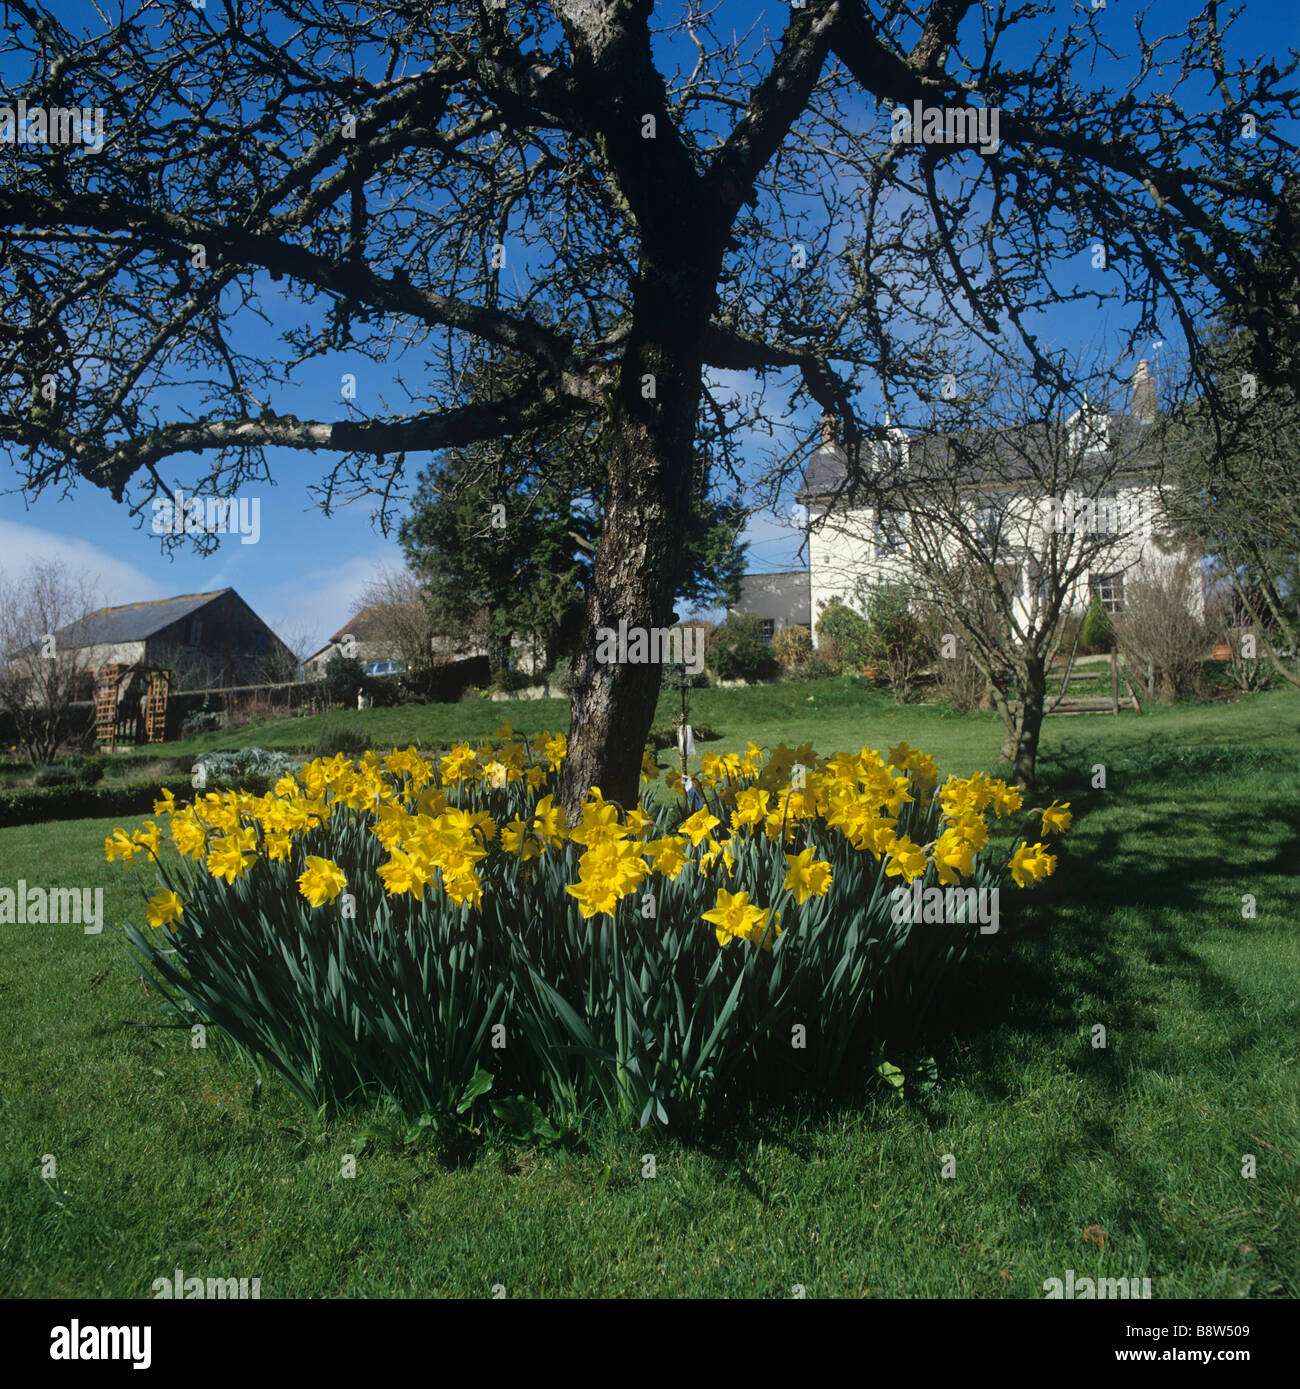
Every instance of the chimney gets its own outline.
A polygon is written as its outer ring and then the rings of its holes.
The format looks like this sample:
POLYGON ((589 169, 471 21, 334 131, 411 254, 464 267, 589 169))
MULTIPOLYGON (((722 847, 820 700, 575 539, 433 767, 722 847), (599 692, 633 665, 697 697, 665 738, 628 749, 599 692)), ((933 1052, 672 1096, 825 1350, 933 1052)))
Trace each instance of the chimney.
POLYGON ((1139 362, 1132 378, 1132 388, 1130 410, 1132 416, 1145 423, 1154 423, 1156 416, 1156 402, 1155 381, 1150 371, 1148 361, 1144 359, 1139 362))
POLYGON ((822 447, 827 448, 834 446, 836 442, 835 419, 831 414, 823 413, 821 417, 821 433, 822 447))

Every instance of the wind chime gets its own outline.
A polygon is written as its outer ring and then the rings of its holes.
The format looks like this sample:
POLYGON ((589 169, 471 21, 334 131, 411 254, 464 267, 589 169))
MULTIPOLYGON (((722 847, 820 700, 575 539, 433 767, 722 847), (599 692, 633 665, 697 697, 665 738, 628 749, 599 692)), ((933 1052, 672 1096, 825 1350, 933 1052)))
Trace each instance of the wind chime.
POLYGON ((688 758, 694 756, 696 752, 692 727, 689 722, 688 693, 691 683, 691 677, 684 664, 671 666, 673 681, 680 694, 681 710, 676 725, 683 793, 692 811, 704 808, 704 799, 695 787, 687 769, 688 758))

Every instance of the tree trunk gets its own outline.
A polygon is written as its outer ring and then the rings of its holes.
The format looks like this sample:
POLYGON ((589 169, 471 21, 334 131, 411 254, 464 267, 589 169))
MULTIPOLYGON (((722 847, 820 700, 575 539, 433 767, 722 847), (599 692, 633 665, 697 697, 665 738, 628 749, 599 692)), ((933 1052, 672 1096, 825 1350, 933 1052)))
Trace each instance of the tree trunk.
POLYGON ((701 362, 697 345, 703 326, 676 307, 689 299, 693 310, 711 310, 711 285, 695 287, 694 295, 656 275, 644 284, 610 417, 613 437, 603 529, 594 560, 580 652, 576 662, 571 703, 571 725, 562 799, 570 824, 580 818, 580 804, 591 787, 598 786, 606 798, 630 809, 638 800, 642 758, 661 682, 663 652, 651 649, 649 660, 598 661, 599 634, 627 624, 628 633, 669 627, 681 566, 682 544, 695 464, 695 428, 701 388, 701 362))
POLYGON ((1018 716, 1019 704, 1014 700, 1008 698, 1005 690, 995 681, 991 680, 986 688, 985 696, 992 708, 996 709, 1003 724, 1004 736, 1000 754, 1001 761, 1010 763, 1014 760, 1018 736, 1018 716))
POLYGON ((1046 686, 1046 670, 1044 661, 1036 656, 1026 660, 1020 674, 1020 697, 1016 713, 1016 723, 1013 755, 1007 759, 1013 762, 1013 779, 1016 785, 1030 791, 1034 790, 1036 779, 1036 760, 1045 704, 1046 686))

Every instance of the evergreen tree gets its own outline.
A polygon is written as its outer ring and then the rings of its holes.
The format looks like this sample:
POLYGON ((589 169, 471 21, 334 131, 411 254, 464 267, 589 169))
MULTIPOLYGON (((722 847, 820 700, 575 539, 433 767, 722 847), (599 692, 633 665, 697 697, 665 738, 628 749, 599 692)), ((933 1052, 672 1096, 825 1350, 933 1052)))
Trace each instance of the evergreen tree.
MULTIPOLYGON (((423 497, 398 532, 408 564, 424 584, 426 598, 448 636, 465 632, 485 612, 490 664, 495 673, 509 667, 513 637, 523 638, 543 653, 547 666, 576 652, 581 638, 592 559, 599 538, 605 475, 604 453, 608 444, 598 427, 537 429, 511 438, 445 451, 419 477, 418 494, 423 497)), ((709 496, 708 435, 703 433, 694 497, 684 530, 681 571, 674 586, 679 603, 709 607, 733 604, 739 596, 746 547, 737 540, 746 515, 742 506, 709 496)), ((499 377, 513 368, 496 364, 478 374, 475 390, 499 389, 499 377)))

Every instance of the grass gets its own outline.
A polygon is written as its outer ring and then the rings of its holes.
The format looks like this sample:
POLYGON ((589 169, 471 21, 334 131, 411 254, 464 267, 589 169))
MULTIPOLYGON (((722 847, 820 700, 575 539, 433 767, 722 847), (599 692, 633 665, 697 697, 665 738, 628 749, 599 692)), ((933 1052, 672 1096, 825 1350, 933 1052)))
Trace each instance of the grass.
MULTIPOLYGON (((1154 1297, 1294 1297, 1300 1293, 1300 1100, 1294 1080, 1300 1021, 1300 953, 1296 952, 1300 705, 1283 692, 1216 707, 1172 707, 1151 717, 1049 719, 1042 757, 1048 780, 1079 813, 1056 877, 1027 897, 1016 937, 995 936, 935 1026, 940 1086, 910 1101, 870 1088, 852 1106, 739 1118, 697 1142, 597 1125, 575 1150, 523 1148, 490 1138, 467 1153, 409 1146, 373 1112, 320 1120, 224 1050, 217 1038, 204 1050, 160 1019, 113 931, 87 937, 76 927, 0 926, 0 1296, 141 1296, 178 1266, 188 1275, 261 1277, 263 1296, 489 1296, 497 1283, 513 1296, 789 1296, 797 1283, 810 1295, 1039 1297, 1048 1276, 1151 1277, 1154 1297), (56 1156, 56 1178, 41 1179, 42 1154, 56 1156), (1104 1050, 1090 1044, 1095 1023, 1108 1028, 1104 1050), (1242 1154, 1255 1155, 1257 1176, 1242 1177, 1242 1154), (944 1155, 956 1158, 956 1179, 941 1177, 944 1155), (356 1177, 341 1177, 345 1154, 356 1156, 356 1177)), ((807 686, 695 694, 692 713, 728 732, 720 747, 814 738, 821 750, 908 741, 939 753, 945 771, 989 765, 1000 739, 993 719, 851 700, 833 681, 807 686)), ((102 841, 113 820, 0 830, 0 884, 103 885, 107 920, 141 913, 129 873, 103 864, 102 841)), ((505 710, 518 726, 547 723, 543 710, 515 703, 505 710)), ((496 726, 501 708, 464 705, 446 711, 496 726)))

